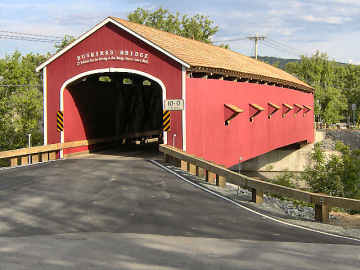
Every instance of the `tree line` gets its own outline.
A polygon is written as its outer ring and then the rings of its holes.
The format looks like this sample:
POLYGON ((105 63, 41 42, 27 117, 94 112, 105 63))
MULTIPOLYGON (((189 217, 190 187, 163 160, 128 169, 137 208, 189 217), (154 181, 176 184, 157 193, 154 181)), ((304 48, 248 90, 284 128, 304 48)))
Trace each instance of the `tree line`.
POLYGON ((359 108, 360 102, 360 66, 349 64, 342 64, 329 59, 326 53, 316 52, 313 56, 309 57, 301 56, 300 61, 287 63, 284 70, 288 72, 315 88, 315 110, 316 120, 330 124, 342 121, 347 122, 348 120, 357 121, 359 110, 355 112, 355 119, 352 118, 352 104, 356 104, 356 107, 359 108))
MULTIPOLYGON (((35 73, 35 68, 49 57, 50 53, 42 54, 35 54, 31 53, 23 55, 17 51, 0 59, 0 151, 25 147, 27 143, 27 134, 32 134, 33 145, 38 145, 42 143, 42 97, 42 73, 35 73)), ((302 56, 300 62, 292 62, 285 65, 285 70, 299 78, 315 88, 315 113, 319 119, 327 123, 334 123, 342 120, 346 120, 349 113, 350 104, 357 104, 360 108, 360 67, 355 65, 344 65, 329 60, 327 54, 317 53, 310 57, 302 56)), ((198 14, 193 16, 176 14, 162 8, 152 11, 139 8, 128 14, 128 20, 139 23, 182 36, 211 44, 212 38, 219 29, 209 17, 198 14)), ((74 41, 74 37, 66 35, 60 44, 55 44, 55 50, 58 51, 74 41)), ((230 48, 225 44, 220 44, 221 47, 230 48)))

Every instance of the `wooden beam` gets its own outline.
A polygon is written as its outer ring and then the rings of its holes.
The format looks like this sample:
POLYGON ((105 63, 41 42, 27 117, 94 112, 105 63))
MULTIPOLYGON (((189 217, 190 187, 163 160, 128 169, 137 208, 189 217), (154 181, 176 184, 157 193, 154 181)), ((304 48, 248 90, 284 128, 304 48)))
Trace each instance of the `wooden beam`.
POLYGON ((259 111, 263 111, 266 110, 262 107, 258 105, 253 103, 254 104, 250 104, 250 106, 251 106, 257 110, 259 111))
POLYGON ((39 154, 34 154, 31 156, 32 164, 39 163, 39 154))
POLYGON ((197 170, 196 169, 196 165, 191 163, 190 162, 189 169, 189 173, 193 175, 196 175, 197 170))
POLYGON ((205 170, 202 168, 197 166, 196 169, 196 176, 198 176, 200 178, 205 178, 205 170))
POLYGON ((22 156, 21 159, 21 165, 28 165, 28 156, 22 156))
POLYGON ((268 102, 268 104, 276 109, 280 109, 280 106, 277 105, 270 102, 268 102))
POLYGON ((17 166, 18 164, 18 157, 14 157, 10 159, 10 166, 13 167, 17 166))
POLYGON ((216 184, 216 174, 208 170, 206 172, 206 181, 212 184, 216 184))
POLYGON ((315 221, 321 222, 324 223, 328 223, 329 221, 329 206, 325 204, 316 204, 315 207, 315 221))
POLYGON ((49 152, 49 160, 53 160, 51 161, 56 160, 56 151, 51 151, 53 152, 49 152))
POLYGON ((41 161, 44 162, 48 162, 49 158, 49 153, 45 152, 47 153, 42 153, 41 156, 41 161))
POLYGON ((241 113, 245 111, 232 104, 224 104, 225 108, 226 107, 232 111, 237 113, 241 113))
POLYGON ((188 162, 187 162, 183 160, 181 160, 181 170, 186 171, 188 171, 188 162))
POLYGON ((216 185, 220 187, 225 188, 226 184, 226 178, 224 176, 216 175, 216 185))
POLYGON ((252 202, 256 203, 257 204, 262 203, 263 201, 263 191, 259 189, 252 188, 251 190, 252 194, 252 202))

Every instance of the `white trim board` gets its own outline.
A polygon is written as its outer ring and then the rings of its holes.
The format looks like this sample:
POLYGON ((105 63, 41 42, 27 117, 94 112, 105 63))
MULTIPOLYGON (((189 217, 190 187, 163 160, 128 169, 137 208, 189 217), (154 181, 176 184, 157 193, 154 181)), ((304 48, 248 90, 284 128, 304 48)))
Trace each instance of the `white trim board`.
POLYGON ((47 145, 47 134, 48 130, 47 117, 47 67, 44 67, 43 72, 43 117, 44 141, 44 145, 47 145))
POLYGON ((182 98, 184 101, 184 110, 182 110, 182 137, 183 151, 187 152, 186 151, 187 142, 186 138, 186 70, 184 66, 182 68, 182 98))
POLYGON ((92 34, 105 25, 110 22, 125 31, 139 39, 150 46, 163 53, 167 56, 189 69, 190 65, 175 56, 152 42, 126 27, 119 22, 109 17, 98 24, 87 32, 82 35, 76 40, 60 51, 54 55, 49 59, 45 62, 36 68, 37 73, 38 72, 69 50, 85 39, 92 34))

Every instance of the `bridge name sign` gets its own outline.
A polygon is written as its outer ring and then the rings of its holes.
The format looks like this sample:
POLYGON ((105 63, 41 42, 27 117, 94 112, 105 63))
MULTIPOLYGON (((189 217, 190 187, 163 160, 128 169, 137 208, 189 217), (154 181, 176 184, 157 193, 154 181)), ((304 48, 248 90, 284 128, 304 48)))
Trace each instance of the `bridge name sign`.
POLYGON ((127 49, 109 49, 105 50, 96 50, 89 52, 84 53, 81 55, 76 56, 76 65, 79 66, 85 64, 98 62, 105 61, 128 61, 137 62, 145 64, 149 64, 149 57, 148 53, 143 52, 135 50, 127 49))

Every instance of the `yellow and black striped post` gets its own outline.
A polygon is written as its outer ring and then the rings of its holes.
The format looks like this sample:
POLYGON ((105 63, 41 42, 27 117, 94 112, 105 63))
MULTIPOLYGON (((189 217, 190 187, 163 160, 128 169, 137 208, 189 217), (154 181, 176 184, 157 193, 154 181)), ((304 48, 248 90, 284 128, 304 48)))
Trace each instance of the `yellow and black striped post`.
POLYGON ((163 131, 167 132, 171 130, 170 125, 171 127, 170 111, 166 110, 164 110, 163 113, 163 131))
POLYGON ((59 132, 63 131, 64 127, 63 114, 63 112, 62 111, 58 111, 57 114, 57 129, 59 132))

